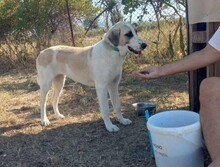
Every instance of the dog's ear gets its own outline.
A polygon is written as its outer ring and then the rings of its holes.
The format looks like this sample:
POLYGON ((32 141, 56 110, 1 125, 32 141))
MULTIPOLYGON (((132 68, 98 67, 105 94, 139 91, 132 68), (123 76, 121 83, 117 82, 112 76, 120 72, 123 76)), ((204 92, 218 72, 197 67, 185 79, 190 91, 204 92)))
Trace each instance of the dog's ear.
POLYGON ((118 46, 119 44, 120 33, 120 29, 113 29, 108 35, 107 39, 108 37, 108 39, 114 46, 118 46))

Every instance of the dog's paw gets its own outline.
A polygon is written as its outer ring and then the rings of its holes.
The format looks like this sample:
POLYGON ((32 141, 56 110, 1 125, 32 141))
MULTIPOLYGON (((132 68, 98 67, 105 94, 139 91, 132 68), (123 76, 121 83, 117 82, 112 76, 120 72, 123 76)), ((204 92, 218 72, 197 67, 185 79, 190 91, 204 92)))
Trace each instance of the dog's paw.
POLYGON ((49 122, 48 118, 41 120, 41 124, 42 126, 46 126, 50 124, 50 120, 49 122))
POLYGON ((128 125, 132 123, 133 122, 129 119, 123 118, 118 120, 120 121, 119 122, 124 125, 128 125))
POLYGON ((119 131, 119 128, 115 125, 111 124, 113 125, 110 125, 106 126, 106 129, 110 132, 115 132, 119 131))
POLYGON ((65 116, 61 114, 55 114, 55 118, 58 119, 63 119, 65 116))

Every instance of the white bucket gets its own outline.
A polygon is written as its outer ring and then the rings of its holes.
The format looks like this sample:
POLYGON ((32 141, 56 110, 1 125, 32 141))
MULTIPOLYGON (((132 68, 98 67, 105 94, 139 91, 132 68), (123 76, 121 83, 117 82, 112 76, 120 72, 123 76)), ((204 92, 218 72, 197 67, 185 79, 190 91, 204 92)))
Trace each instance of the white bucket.
POLYGON ((203 147, 199 114, 191 111, 181 110, 173 110, 171 111, 166 111, 158 113, 150 117, 147 123, 147 126, 151 134, 154 151, 156 163, 156 167, 204 167, 204 162, 202 148, 203 147))

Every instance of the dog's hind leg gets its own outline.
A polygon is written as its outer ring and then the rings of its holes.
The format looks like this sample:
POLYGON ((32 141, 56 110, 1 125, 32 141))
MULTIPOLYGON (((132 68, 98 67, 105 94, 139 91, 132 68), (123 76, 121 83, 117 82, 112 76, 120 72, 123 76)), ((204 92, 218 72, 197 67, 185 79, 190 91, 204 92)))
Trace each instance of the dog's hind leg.
POLYGON ((64 85, 65 80, 65 76, 63 75, 57 75, 53 80, 53 86, 54 90, 52 99, 52 103, 56 119, 57 118, 63 118, 65 117, 61 114, 60 113, 58 107, 58 103, 59 97, 61 93, 62 89, 64 85))

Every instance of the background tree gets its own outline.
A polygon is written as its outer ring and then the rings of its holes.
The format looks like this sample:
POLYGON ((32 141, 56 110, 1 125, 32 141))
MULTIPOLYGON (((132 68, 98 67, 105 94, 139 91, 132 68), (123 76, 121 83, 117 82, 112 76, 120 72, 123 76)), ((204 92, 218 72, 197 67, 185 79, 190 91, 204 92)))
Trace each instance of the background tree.
MULTIPOLYGON (((180 12, 185 10, 185 0, 101 0, 68 0, 71 18, 71 22, 73 25, 74 36, 76 36, 76 45, 86 45, 85 40, 83 44, 79 42, 86 37, 88 31, 92 32, 89 34, 102 34, 113 24, 121 20, 127 21, 137 25, 137 29, 142 30, 153 29, 153 34, 147 34, 142 37, 145 38, 148 36, 153 35, 152 42, 158 52, 157 55, 163 55, 159 51, 160 45, 164 39, 168 41, 167 47, 163 50, 167 49, 171 59, 176 49, 172 44, 179 42, 182 50, 181 53, 185 52, 183 37, 182 38, 184 23, 184 18, 180 12), (169 35, 166 34, 166 29, 161 28, 165 22, 168 23, 169 29, 169 35), (83 25, 86 29, 86 33, 83 27, 83 25), (91 28, 89 24, 92 24, 91 28)), ((25 62, 32 55, 37 55, 39 51, 53 44, 71 44, 69 26, 66 5, 66 0, 0 0, 0 59, 9 58, 9 61, 14 63, 18 60, 25 62)), ((167 43, 164 40, 163 43, 167 43)))
MULTIPOLYGON (((30 35, 30 32, 38 36, 46 35, 54 32, 60 27, 67 26, 68 22, 67 21, 65 0, 23 0, 19 1, 15 0, 1 1, 0 6, 0 21, 1 25, 0 29, 1 29, 0 35, 1 39, 6 36, 10 33, 14 32, 21 33, 25 34, 26 33, 30 35)), ((68 2, 71 11, 72 21, 75 25, 79 21, 84 19, 91 15, 91 13, 97 13, 99 9, 93 6, 91 2, 86 0, 72 0, 68 2)))

